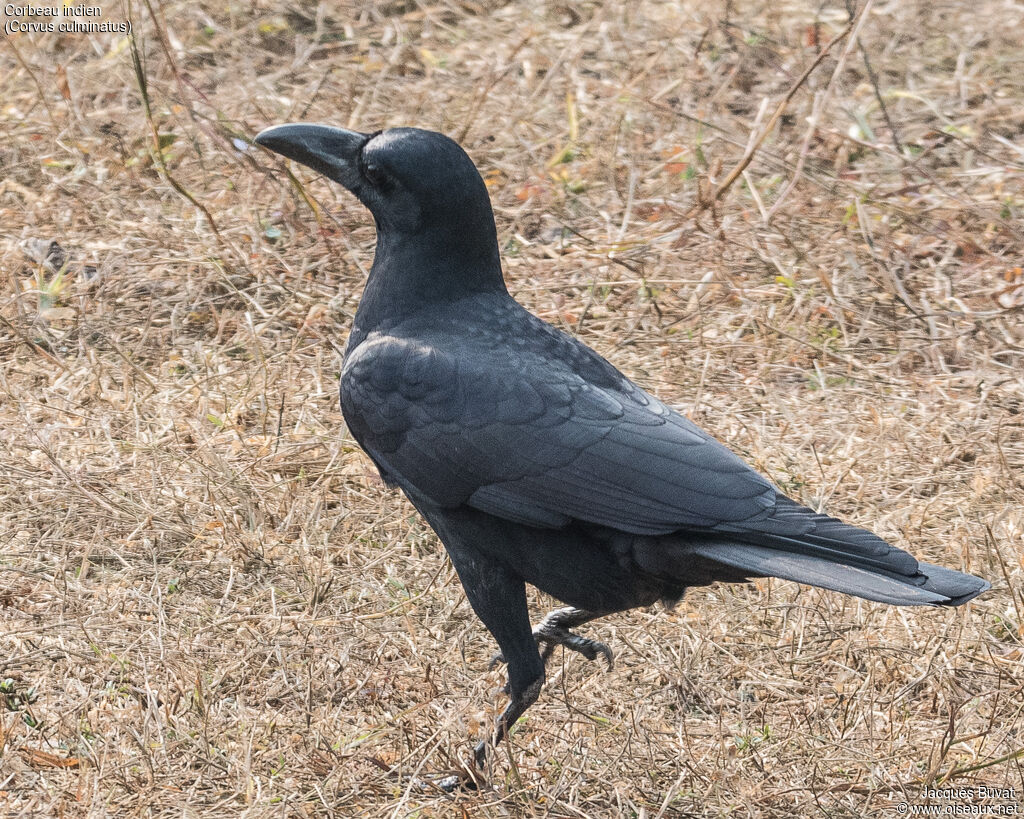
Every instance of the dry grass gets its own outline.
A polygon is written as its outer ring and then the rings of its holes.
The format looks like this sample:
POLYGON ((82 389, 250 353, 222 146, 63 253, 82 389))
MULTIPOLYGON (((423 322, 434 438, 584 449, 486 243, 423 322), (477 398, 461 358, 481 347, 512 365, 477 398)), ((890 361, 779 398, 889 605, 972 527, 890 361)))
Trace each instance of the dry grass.
MULTIPOLYGON (((711 206, 713 193, 823 45, 849 21, 843 5, 609 1, 595 4, 361 3, 341 8, 267 0, 240 5, 145 1, 131 10, 149 114, 126 40, 112 35, 17 35, 0 48, 0 666, 0 811, 6 816, 538 816, 890 816, 925 785, 1023 787, 1024 277, 1024 129, 1020 6, 991 0, 966 4, 876 3, 798 88, 741 177, 711 206), (613 673, 558 653, 543 696, 495 759, 492 789, 450 796, 416 789, 417 776, 452 769, 503 701, 486 661, 493 649, 434 537, 397 493, 384 490, 344 429, 335 394, 340 353, 372 253, 372 224, 350 196, 299 168, 291 181, 273 158, 236 143, 266 125, 304 118, 370 129, 416 123, 460 138, 485 174, 494 200, 510 287, 525 305, 578 335, 639 381, 688 412, 797 497, 874 529, 925 558, 992 578, 994 590, 963 610, 899 610, 777 582, 694 591, 675 613, 635 611, 593 626, 619 655, 613 673), (68 256, 63 273, 31 260, 28 239, 57 240, 68 256)), ((129 14, 109 3, 106 20, 129 14)))

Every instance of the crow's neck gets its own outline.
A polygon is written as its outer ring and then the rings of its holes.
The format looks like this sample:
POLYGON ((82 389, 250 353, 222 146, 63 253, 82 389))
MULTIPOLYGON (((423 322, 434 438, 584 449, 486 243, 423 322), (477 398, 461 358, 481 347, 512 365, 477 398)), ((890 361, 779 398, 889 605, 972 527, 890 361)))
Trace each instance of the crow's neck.
POLYGON ((348 346, 351 350, 373 331, 394 326, 415 313, 450 303, 474 293, 507 293, 502 275, 496 235, 493 228, 477 240, 453 231, 433 231, 412 235, 394 235, 379 228, 375 257, 355 319, 348 346))

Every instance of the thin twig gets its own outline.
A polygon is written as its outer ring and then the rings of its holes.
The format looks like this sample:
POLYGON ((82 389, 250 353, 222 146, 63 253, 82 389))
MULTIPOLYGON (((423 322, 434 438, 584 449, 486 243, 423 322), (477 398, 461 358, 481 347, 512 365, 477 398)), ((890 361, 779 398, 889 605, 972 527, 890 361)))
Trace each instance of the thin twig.
POLYGON ((905 154, 894 122, 891 117, 880 89, 878 79, 869 59, 867 52, 858 38, 857 45, 861 53, 866 70, 875 96, 887 125, 894 148, 901 155, 905 154))
POLYGON ((802 143, 796 169, 786 186, 769 209, 765 222, 770 222, 786 200, 800 179, 809 150, 810 141, 817 130, 820 117, 835 85, 836 80, 843 68, 845 61, 858 37, 863 22, 866 18, 866 13, 874 0, 867 0, 857 16, 852 15, 846 31, 852 26, 856 26, 847 48, 839 60, 825 89, 815 100, 810 121, 802 143))
MULTIPOLYGON (((775 110, 760 134, 749 147, 739 162, 716 188, 711 196, 696 205, 687 216, 693 215, 708 208, 711 204, 718 201, 741 175, 753 159, 764 140, 774 127, 792 99, 836 43, 840 42, 851 30, 859 17, 849 21, 845 28, 830 40, 811 64, 793 84, 775 110)), ((867 1, 865 8, 870 4, 871 0, 867 1)))
MULTIPOLYGON (((855 36, 855 40, 862 57, 877 102, 878 102, 890 133, 893 144, 897 152, 902 155, 904 152, 894 123, 890 116, 879 86, 878 78, 869 59, 867 51, 861 42, 859 36, 855 36)), ((848 13, 852 18, 854 11, 853 0, 846 0, 846 8, 848 13)))
POLYGON ((160 143, 159 132, 153 116, 148 88, 148 82, 139 51, 134 31, 127 35, 132 57, 133 67, 140 92, 147 121, 150 128, 153 144, 152 152, 154 160, 161 174, 170 186, 201 212, 211 229, 218 239, 222 239, 220 232, 209 210, 181 185, 170 173, 166 163, 160 143))

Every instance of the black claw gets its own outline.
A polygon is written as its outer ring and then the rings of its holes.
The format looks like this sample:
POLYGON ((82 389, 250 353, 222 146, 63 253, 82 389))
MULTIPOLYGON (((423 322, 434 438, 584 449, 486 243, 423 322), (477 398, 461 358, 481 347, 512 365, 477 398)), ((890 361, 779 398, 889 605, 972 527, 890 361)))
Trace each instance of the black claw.
POLYGON ((487 751, 489 744, 487 741, 482 741, 477 744, 474 750, 473 760, 477 769, 480 770, 484 769, 486 762, 487 751))
POLYGON ((602 642, 585 638, 570 634, 564 644, 568 647, 583 654, 589 661, 595 661, 600 653, 605 659, 608 666, 608 671, 612 669, 614 665, 614 657, 610 648, 602 642))

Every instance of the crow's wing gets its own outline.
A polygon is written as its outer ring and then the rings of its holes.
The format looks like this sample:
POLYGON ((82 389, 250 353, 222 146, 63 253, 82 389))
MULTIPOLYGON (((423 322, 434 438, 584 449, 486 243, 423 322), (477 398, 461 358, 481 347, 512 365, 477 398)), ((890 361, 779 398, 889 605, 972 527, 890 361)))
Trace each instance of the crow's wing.
POLYGON ((744 527, 769 517, 776 506, 776 492, 769 482, 711 436, 628 381, 597 355, 568 337, 549 337, 540 349, 508 339, 500 345, 475 343, 472 338, 449 335, 435 343, 424 339, 375 334, 361 344, 346 357, 341 386, 343 412, 352 431, 389 480, 443 508, 465 504, 508 520, 536 526, 559 527, 574 519, 638 534, 662 534, 683 528, 744 527))

